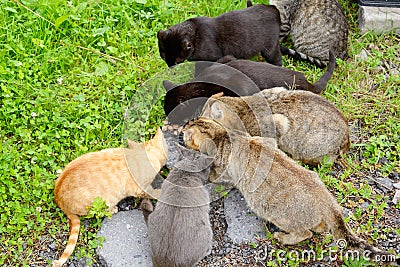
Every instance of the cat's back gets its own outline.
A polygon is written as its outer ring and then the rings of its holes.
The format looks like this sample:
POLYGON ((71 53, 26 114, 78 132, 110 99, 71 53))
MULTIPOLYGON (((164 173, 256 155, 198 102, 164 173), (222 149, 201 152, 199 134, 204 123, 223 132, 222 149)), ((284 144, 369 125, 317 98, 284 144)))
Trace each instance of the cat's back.
POLYGON ((106 149, 99 151, 86 153, 71 161, 64 169, 56 181, 56 191, 62 183, 64 183, 66 178, 73 179, 70 177, 77 177, 75 176, 83 177, 87 174, 93 171, 97 171, 101 170, 105 171, 111 167, 114 168, 120 168, 122 164, 121 165, 121 160, 124 161, 124 153, 122 148, 113 148, 111 149, 106 149))
POLYGON ((279 11, 275 6, 262 4, 256 4, 249 7, 243 9, 230 11, 230 12, 223 14, 217 17, 218 18, 224 18, 228 15, 227 14, 231 15, 236 16, 240 19, 245 18, 252 19, 252 17, 257 16, 262 17, 269 16, 270 18, 273 17, 279 16, 279 11))
POLYGON ((242 193, 255 209, 256 212, 263 213, 264 207, 257 205, 266 201, 269 205, 284 205, 290 203, 293 205, 302 205, 295 203, 299 201, 315 201, 308 196, 321 194, 324 199, 327 192, 323 183, 315 172, 308 170, 299 164, 275 146, 270 140, 270 138, 258 137, 243 137, 241 142, 245 147, 246 141, 254 143, 252 153, 255 155, 250 165, 245 167, 251 168, 253 163, 255 170, 255 175, 251 176, 251 180, 242 184, 241 189, 242 193), (290 193, 294 190, 296 194, 290 193), (299 199, 292 199, 297 196, 299 199), (258 152, 256 147, 259 147, 258 152))
MULTIPOLYGON (((163 183, 161 187, 161 193, 159 199, 160 203, 167 203, 171 207, 200 207, 207 208, 209 201, 209 196, 207 191, 202 181, 207 179, 207 177, 202 177, 203 174, 199 173, 191 173, 189 176, 187 172, 179 170, 173 170, 167 178, 163 183)), ((188 213, 196 212, 195 210, 187 209, 188 213)))
POLYGON ((344 14, 343 10, 340 5, 336 0, 313 0, 311 1, 299 1, 299 5, 298 8, 293 7, 296 11, 292 11, 291 24, 291 34, 296 50, 297 50, 313 57, 328 59, 328 53, 331 48, 336 56, 343 59, 347 56, 347 46, 348 26, 347 19, 344 14), (310 40, 318 40, 318 46, 314 45, 303 45, 310 43, 310 40))
POLYGON ((151 243, 153 262, 154 266, 195 266, 196 263, 210 252, 211 248, 212 232, 209 220, 209 196, 201 181, 201 177, 196 177, 196 175, 187 176, 187 173, 174 170, 162 184, 162 191, 157 203, 156 209, 149 215, 148 222, 149 238, 151 243))
MULTIPOLYGON (((228 31, 230 27, 237 32, 238 30, 238 26, 241 26, 246 32, 239 31, 241 33, 246 34, 244 33, 250 34, 254 31, 268 31, 268 27, 264 27, 267 25, 256 25, 259 23, 270 23, 268 24, 277 23, 279 26, 279 10, 274 6, 261 4, 257 4, 250 7, 238 10, 234 10, 220 15, 215 18, 216 26, 223 27, 229 27, 225 31, 231 34, 235 34, 235 32, 228 31), (248 25, 252 25, 258 28, 253 29, 246 27, 248 25)), ((223 28, 219 28, 219 30, 224 30, 223 28)))
POLYGON ((288 88, 294 87, 297 89, 311 90, 312 86, 311 84, 307 82, 306 77, 302 73, 286 68, 267 63, 268 62, 259 62, 248 60, 239 59, 237 60, 233 60, 225 64, 240 71, 250 78, 260 89, 264 89, 276 87, 281 86, 288 88))
POLYGON ((307 163, 315 165, 322 161, 326 156, 330 160, 335 160, 338 155, 347 151, 350 145, 349 130, 347 120, 343 115, 332 103, 320 96, 310 92, 298 90, 292 91, 284 91, 276 95, 271 95, 268 102, 273 114, 282 114, 287 117, 290 124, 290 128, 286 133, 279 137, 278 141, 281 148, 295 159, 307 163))
POLYGON ((330 102, 321 96, 318 95, 311 92, 300 90, 283 90, 277 93, 270 89, 261 91, 268 102, 273 113, 278 113, 283 114, 289 117, 301 116, 303 121, 307 119, 313 120, 317 119, 322 120, 333 120, 340 122, 347 123, 347 122, 342 113, 330 102))
POLYGON ((130 176, 124 156, 124 152, 122 148, 114 148, 100 151, 87 153, 77 158, 69 163, 62 172, 56 181, 54 193, 56 202, 61 209, 65 212, 81 215, 87 214, 86 206, 90 205, 94 198, 98 196, 105 198, 108 196, 108 190, 114 189, 117 194, 122 183, 131 177, 130 176))

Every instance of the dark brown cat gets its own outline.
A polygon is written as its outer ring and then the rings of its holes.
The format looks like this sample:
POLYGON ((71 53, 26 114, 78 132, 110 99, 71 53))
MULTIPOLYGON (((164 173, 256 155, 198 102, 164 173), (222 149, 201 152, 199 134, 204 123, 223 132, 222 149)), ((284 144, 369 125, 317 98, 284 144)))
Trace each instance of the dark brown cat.
POLYGON ((268 63, 281 66, 282 62, 279 41, 280 22, 279 11, 273 6, 259 4, 240 10, 232 11, 213 18, 205 17, 196 17, 175 25, 166 30, 160 30, 157 35, 160 55, 169 67, 180 63, 186 60, 193 61, 215 61, 226 55, 232 55, 237 58, 246 59, 261 53, 268 63))
POLYGON ((301 73, 293 70, 263 62, 257 62, 249 60, 238 60, 231 56, 227 56, 217 61, 224 64, 225 64, 238 70, 247 76, 261 89, 266 89, 276 87, 284 87, 289 89, 310 91, 317 94, 321 94, 326 87, 329 80, 332 76, 335 68, 336 63, 334 54, 330 51, 329 56, 329 63, 326 71, 316 83, 312 84, 308 82, 305 76, 301 73))

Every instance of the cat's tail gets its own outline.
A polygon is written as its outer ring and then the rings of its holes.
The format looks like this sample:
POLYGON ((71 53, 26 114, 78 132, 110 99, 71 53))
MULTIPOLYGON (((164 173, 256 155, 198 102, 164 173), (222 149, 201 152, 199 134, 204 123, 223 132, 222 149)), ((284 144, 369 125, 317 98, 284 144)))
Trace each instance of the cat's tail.
POLYGON ((73 252, 75 248, 78 239, 80 227, 80 219, 78 215, 72 214, 67 214, 68 220, 69 218, 70 229, 70 233, 68 241, 65 249, 61 256, 58 260, 54 261, 52 266, 55 267, 60 267, 67 261, 69 257, 73 252))
POLYGON ((325 72, 317 82, 313 84, 314 90, 313 92, 319 94, 323 92, 323 91, 326 87, 328 82, 332 76, 336 65, 336 57, 333 51, 331 51, 333 50, 329 51, 329 63, 325 72))
POLYGON ((146 225, 147 225, 149 215, 153 212, 153 206, 151 200, 147 198, 146 198, 141 201, 140 209, 142 210, 142 214, 143 214, 146 225))
POLYGON ((287 55, 299 60, 303 60, 308 61, 320 68, 322 68, 326 67, 327 63, 327 62, 321 60, 307 55, 301 52, 296 51, 292 49, 280 45, 280 48, 282 55, 287 55))
POLYGON ((334 237, 337 241, 337 244, 343 257, 347 257, 352 260, 362 260, 362 259, 375 262, 379 264, 384 264, 394 266, 400 266, 400 258, 396 259, 396 255, 390 253, 379 249, 371 245, 364 240, 355 236, 353 232, 349 228, 346 224, 341 214, 338 211, 335 217, 335 222, 331 224, 333 226, 331 230, 334 237))

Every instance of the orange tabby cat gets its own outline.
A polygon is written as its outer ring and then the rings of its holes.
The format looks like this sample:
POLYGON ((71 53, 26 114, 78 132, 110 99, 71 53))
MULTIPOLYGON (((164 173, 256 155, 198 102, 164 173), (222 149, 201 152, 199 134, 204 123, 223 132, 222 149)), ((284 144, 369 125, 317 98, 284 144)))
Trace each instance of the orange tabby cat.
POLYGON ((111 212, 114 213, 118 211, 117 206, 118 202, 129 196, 144 198, 158 198, 161 189, 153 189, 151 184, 160 169, 165 165, 167 158, 167 145, 160 127, 154 138, 144 143, 129 142, 130 149, 124 148, 113 148, 85 154, 81 156, 69 163, 56 181, 54 190, 55 202, 68 217, 70 225, 70 236, 66 247, 59 260, 53 262, 53 266, 62 266, 67 260, 74 250, 78 238, 80 226, 80 220, 79 216, 86 215, 90 206, 96 197, 100 197, 105 200, 111 212))

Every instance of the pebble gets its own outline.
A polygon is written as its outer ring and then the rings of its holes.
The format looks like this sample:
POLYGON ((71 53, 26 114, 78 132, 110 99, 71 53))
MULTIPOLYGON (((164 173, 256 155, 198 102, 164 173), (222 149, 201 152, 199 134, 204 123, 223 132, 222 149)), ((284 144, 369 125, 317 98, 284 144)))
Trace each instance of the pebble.
POLYGON ((393 188, 393 181, 392 183, 391 179, 387 178, 378 178, 380 177, 376 178, 377 184, 378 187, 382 190, 386 192, 386 191, 394 189, 393 188))
POLYGON ((364 202, 360 205, 363 209, 367 209, 370 205, 368 202, 364 202))
POLYGON ((358 54, 357 53, 356 58, 360 60, 361 61, 366 61, 368 58, 368 54, 366 50, 365 49, 361 49, 363 50, 358 54))
POLYGON ((394 183, 393 186, 394 188, 399 189, 400 189, 400 182, 396 183, 394 183))

